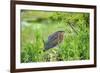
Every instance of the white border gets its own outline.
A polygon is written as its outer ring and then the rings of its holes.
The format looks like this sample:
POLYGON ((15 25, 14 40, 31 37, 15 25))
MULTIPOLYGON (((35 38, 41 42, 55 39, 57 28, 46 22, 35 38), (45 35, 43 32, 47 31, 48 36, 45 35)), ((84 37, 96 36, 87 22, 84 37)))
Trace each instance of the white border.
POLYGON ((79 8, 75 8, 63 7, 57 7, 43 6, 29 5, 16 5, 16 22, 15 20, 16 26, 16 69, 31 68, 47 67, 52 67, 57 66, 55 67, 60 66, 66 66, 81 65, 94 64, 94 10, 92 9, 79 8), (38 10, 53 11, 60 11, 75 12, 86 12, 90 13, 90 60, 86 60, 76 61, 68 61, 54 62, 39 62, 35 63, 37 62, 33 63, 20 63, 20 11, 21 9, 34 10, 38 10))

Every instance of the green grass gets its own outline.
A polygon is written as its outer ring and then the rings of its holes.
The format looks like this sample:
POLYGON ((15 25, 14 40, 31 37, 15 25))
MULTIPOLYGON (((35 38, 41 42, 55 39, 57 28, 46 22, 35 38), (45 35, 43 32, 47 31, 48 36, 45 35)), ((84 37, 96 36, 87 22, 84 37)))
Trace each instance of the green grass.
POLYGON ((33 62, 41 62, 58 61, 63 61, 84 60, 88 60, 90 58, 89 51, 89 18, 89 14, 87 13, 80 13, 62 12, 54 12, 38 11, 26 10, 22 10, 21 13, 21 61, 22 63, 33 62), (44 41, 47 41, 48 37, 48 36, 57 31, 61 31, 59 30, 63 30, 65 31, 64 38, 63 42, 59 44, 55 47, 50 49, 50 50, 44 52, 43 50, 44 48, 44 41))

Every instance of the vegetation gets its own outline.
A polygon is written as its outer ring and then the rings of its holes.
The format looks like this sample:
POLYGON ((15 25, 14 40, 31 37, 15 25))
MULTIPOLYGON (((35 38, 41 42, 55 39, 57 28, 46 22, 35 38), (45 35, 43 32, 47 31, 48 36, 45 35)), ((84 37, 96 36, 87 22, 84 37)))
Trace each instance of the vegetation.
POLYGON ((89 51, 89 18, 89 13, 68 12, 44 11, 26 10, 21 10, 21 61, 22 63, 33 62, 38 62, 61 61, 79 60, 86 60, 90 58, 89 51), (48 36, 57 31, 61 31, 61 30, 65 31, 64 38, 63 42, 56 46, 57 47, 52 48, 47 51, 44 52, 43 50, 44 48, 44 42, 47 41, 48 37, 48 36))

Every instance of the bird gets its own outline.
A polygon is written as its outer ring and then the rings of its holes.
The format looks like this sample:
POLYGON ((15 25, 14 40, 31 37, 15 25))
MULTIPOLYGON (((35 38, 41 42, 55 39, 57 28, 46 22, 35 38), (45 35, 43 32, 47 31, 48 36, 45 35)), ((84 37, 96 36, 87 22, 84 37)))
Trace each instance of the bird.
POLYGON ((62 42, 64 37, 64 32, 66 31, 57 31, 55 32, 49 36, 48 37, 47 41, 44 43, 44 50, 42 51, 46 51, 56 46, 62 42))

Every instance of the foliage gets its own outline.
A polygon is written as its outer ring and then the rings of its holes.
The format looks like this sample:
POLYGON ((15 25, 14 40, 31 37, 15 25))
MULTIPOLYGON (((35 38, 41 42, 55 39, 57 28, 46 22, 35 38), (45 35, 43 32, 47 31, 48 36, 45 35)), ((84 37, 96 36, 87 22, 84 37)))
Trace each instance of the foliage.
POLYGON ((46 11, 42 11, 26 10, 22 10, 21 13, 21 62, 27 63, 28 62, 39 62, 56 61, 61 61, 78 60, 86 60, 90 58, 89 51, 89 18, 89 13, 85 13, 71 12, 62 12, 46 11), (59 31, 61 30, 65 31, 64 38, 63 42, 59 44, 55 47, 50 49, 50 50, 44 52, 43 50, 44 48, 44 42, 47 41, 49 35, 57 31, 59 31))

